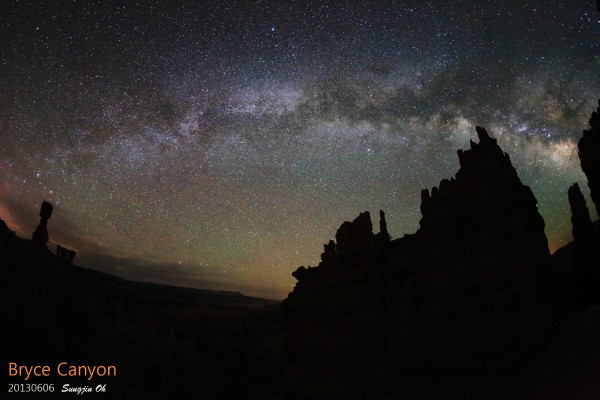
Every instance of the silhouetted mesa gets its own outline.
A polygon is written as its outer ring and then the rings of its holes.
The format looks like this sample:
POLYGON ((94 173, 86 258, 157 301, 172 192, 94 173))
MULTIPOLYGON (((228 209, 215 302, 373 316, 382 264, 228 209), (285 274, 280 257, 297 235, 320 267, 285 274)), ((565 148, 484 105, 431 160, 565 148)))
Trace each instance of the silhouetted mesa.
POLYGON ((441 398, 461 395, 490 398, 492 391, 496 397, 506 388, 505 381, 539 349, 549 326, 556 320, 556 280, 548 267, 550 258, 543 220, 537 209, 537 202, 529 187, 521 182, 509 158, 483 128, 477 127, 479 143, 471 142, 470 150, 457 152, 461 167, 454 178, 442 180, 438 188, 422 191, 422 217, 418 232, 392 241, 376 240, 378 236, 389 237, 384 213, 380 214, 380 233, 374 236, 369 212, 362 213, 352 222, 344 222, 336 234, 337 243, 329 241, 318 267, 300 268, 293 274, 299 281, 284 303, 285 354, 284 377, 289 398, 372 398, 386 394, 391 398, 441 398))
POLYGON ((588 185, 590 189, 592 199, 595 204, 597 212, 600 216, 600 99, 599 102, 599 107, 593 112, 589 122, 591 128, 583 131, 583 135, 578 144, 579 156, 581 163, 581 167, 588 180, 588 185))
POLYGON ((46 250, 46 244, 49 239, 47 228, 47 224, 52 214, 53 208, 52 204, 46 201, 43 201, 41 207, 39 217, 40 215, 40 222, 36 229, 33 233, 31 242, 34 247, 38 249, 42 249, 46 250))

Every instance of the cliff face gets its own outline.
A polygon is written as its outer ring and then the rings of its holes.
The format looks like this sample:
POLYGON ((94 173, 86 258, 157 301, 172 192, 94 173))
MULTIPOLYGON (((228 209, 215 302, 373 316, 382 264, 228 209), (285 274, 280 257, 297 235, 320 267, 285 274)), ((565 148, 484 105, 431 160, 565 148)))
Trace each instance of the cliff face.
MULTIPOLYGON (((422 191, 420 229, 414 234, 390 242, 386 228, 375 236, 368 211, 341 226, 334 241, 327 243, 319 267, 299 269, 293 274, 299 281, 285 302, 284 378, 291 398, 363 398, 367 396, 422 396, 444 398, 460 395, 501 396, 509 376, 516 376, 515 365, 523 366, 543 341, 544 333, 555 320, 555 280, 548 268, 550 257, 542 219, 538 212, 534 195, 520 180, 509 158, 483 128, 478 128, 479 144, 471 142, 471 150, 458 151, 460 168, 454 179, 442 181, 438 188, 422 191)), ((380 213, 380 227, 386 227, 384 216, 380 213)))

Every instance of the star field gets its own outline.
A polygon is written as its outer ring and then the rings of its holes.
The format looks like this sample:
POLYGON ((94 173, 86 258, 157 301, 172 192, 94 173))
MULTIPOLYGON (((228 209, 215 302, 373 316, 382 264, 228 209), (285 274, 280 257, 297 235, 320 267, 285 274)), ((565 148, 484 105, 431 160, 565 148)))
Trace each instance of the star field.
POLYGON ((467 147, 477 125, 484 125, 510 155, 522 181, 534 191, 552 251, 571 240, 567 187, 575 181, 588 193, 575 146, 600 94, 600 17, 593 2, 463 1, 318 2, 208 1, 191 4, 175 2, 8 1, 0 6, 0 216, 18 233, 28 238, 37 225, 39 205, 44 198, 56 206, 48 227, 51 240, 77 250, 76 263, 132 279, 212 289, 235 290, 264 297, 283 298, 295 283, 290 274, 300 265, 316 265, 321 249, 344 220, 352 220, 360 211, 385 209, 390 232, 395 238, 418 229, 420 190, 434 186, 458 170, 457 149, 467 147))

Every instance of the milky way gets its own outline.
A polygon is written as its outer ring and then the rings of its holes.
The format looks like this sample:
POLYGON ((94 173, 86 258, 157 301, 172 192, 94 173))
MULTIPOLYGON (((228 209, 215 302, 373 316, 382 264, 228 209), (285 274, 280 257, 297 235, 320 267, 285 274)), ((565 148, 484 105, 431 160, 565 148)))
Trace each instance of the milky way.
POLYGON ((467 148, 476 124, 485 126, 510 156, 523 182, 535 192, 552 251, 571 239, 566 188, 577 180, 588 194, 575 147, 600 94, 600 17, 593 2, 469 1, 326 2, 199 2, 195 5, 157 2, 11 2, 1 5, 0 78, 0 216, 18 233, 28 238, 37 225, 39 205, 44 198, 56 206, 48 227, 52 241, 78 250, 77 263, 131 279, 213 289, 234 290, 265 297, 284 297, 294 284, 290 273, 301 265, 315 265, 322 248, 343 221, 353 219, 360 212, 386 210, 390 233, 396 238, 418 229, 420 192, 453 175, 458 167, 456 149, 467 148))

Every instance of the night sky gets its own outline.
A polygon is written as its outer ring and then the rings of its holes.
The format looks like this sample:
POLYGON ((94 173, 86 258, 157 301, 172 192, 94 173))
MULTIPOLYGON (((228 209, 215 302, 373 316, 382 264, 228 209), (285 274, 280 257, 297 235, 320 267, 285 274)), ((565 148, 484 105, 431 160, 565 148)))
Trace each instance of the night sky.
POLYGON ((131 279, 223 290, 274 298, 284 298, 296 282, 290 275, 298 266, 317 265, 323 244, 333 237, 340 224, 370 209, 376 227, 379 208, 386 211, 389 230, 394 238, 417 231, 421 189, 432 187, 458 170, 457 149, 467 148, 477 125, 484 125, 510 155, 522 181, 531 187, 537 198, 552 251, 571 240, 567 187, 577 181, 587 196, 589 190, 579 166, 576 144, 600 95, 600 17, 594 0, 552 1, 469 1, 330 2, 284 1, 113 2, 3 1, 0 9, 0 216, 20 235, 29 239, 38 222, 39 204, 45 199, 56 205, 48 230, 52 241, 79 251, 75 263, 131 279))

